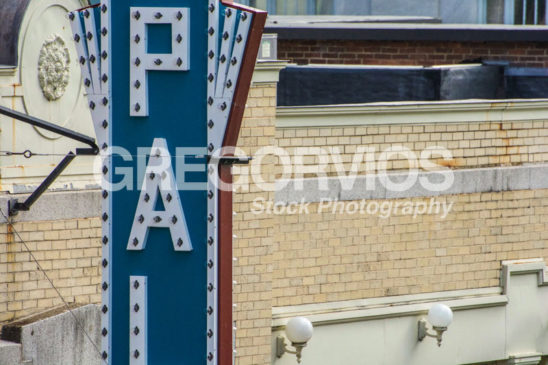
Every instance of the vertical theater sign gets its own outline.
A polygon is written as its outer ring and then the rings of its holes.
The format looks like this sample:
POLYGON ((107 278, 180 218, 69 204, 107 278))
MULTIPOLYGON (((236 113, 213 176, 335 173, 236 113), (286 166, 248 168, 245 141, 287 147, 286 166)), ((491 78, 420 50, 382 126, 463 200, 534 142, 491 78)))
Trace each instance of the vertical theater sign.
POLYGON ((132 364, 232 364, 231 192, 218 189, 220 179, 230 180, 230 164, 241 160, 216 152, 236 144, 266 15, 263 11, 217 0, 108 0, 94 6, 69 13, 101 156, 100 172, 103 176, 102 235, 102 338, 101 355, 104 363, 113 365, 132 364))

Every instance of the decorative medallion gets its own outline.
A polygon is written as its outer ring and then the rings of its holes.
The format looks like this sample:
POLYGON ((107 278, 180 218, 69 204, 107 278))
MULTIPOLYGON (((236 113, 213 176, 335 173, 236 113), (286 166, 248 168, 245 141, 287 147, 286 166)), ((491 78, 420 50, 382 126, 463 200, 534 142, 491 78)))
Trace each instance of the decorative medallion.
POLYGON ((38 73, 39 83, 45 98, 49 101, 54 101, 60 99, 64 94, 69 83, 69 74, 70 56, 64 40, 59 35, 54 35, 46 40, 42 46, 39 57, 38 66, 38 73))

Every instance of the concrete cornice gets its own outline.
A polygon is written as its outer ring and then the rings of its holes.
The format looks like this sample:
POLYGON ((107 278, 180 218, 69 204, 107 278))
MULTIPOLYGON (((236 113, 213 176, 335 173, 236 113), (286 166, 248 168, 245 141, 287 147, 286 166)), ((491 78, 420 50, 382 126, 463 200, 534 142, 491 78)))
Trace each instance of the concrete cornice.
POLYGON ((537 258, 539 259, 527 259, 503 261, 502 263, 501 286, 503 288, 503 292, 506 293, 510 278, 512 275, 537 274, 537 284, 539 287, 548 286, 547 271, 546 265, 543 259, 537 258))
POLYGON ((284 327, 288 320, 296 316, 306 316, 315 326, 342 323, 408 316, 425 315, 433 303, 442 302, 451 307, 453 311, 465 310, 501 306, 505 306, 508 302, 508 298, 503 294, 500 287, 491 288, 453 291, 370 299, 309 305, 273 308, 273 321, 272 326, 274 330, 284 327))
POLYGON ((252 80, 252 84, 277 83, 279 80, 279 75, 280 71, 284 69, 288 65, 288 61, 258 61, 256 64, 255 69, 252 80))
POLYGON ((276 127, 281 128, 355 126, 389 124, 418 124, 505 121, 534 120, 543 120, 548 118, 548 99, 530 99, 528 100, 470 100, 427 102, 399 102, 319 106, 291 107, 278 107, 276 127))
MULTIPOLYGON (((49 221, 69 219, 92 218, 98 217, 101 213, 101 190, 97 189, 94 190, 47 192, 39 198, 29 211, 25 212, 21 212, 13 218, 13 222, 28 222, 49 221)), ((23 201, 28 196, 25 194, 6 194, 0 196, 0 210, 7 215, 9 200, 16 199, 23 201)))
MULTIPOLYGON (((381 199, 400 199, 494 192, 528 190, 548 189, 548 164, 539 164, 535 165, 508 167, 497 167, 451 170, 447 170, 432 172, 418 172, 418 177, 416 182, 405 191, 388 190, 382 181, 383 175, 375 174, 365 175, 285 180, 279 179, 276 183, 275 199, 277 203, 312 202, 320 202, 326 200, 349 201, 381 199), (424 187, 421 182, 427 180, 433 182, 445 181, 452 177, 454 182, 443 191, 433 191, 424 187)), ((391 181, 401 183, 409 177, 409 172, 394 172, 386 174, 391 181)))
POLYGON ((545 42, 548 31, 548 27, 542 26, 523 25, 519 26, 512 25, 478 24, 438 24, 410 23, 400 22, 396 19, 389 20, 385 18, 385 23, 379 22, 383 19, 366 17, 306 17, 277 16, 270 17, 265 28, 265 32, 278 34, 279 40, 334 40, 338 41, 349 40, 380 41, 444 41, 467 42, 545 42))
POLYGON ((0 66, 0 77, 5 76, 12 76, 16 75, 17 69, 16 67, 8 66, 0 66))

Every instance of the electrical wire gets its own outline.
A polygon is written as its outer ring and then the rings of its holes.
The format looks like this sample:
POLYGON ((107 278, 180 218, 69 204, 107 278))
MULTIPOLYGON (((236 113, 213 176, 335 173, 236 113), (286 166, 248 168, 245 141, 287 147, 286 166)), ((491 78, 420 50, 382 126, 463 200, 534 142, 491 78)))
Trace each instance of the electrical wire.
POLYGON ((35 153, 27 149, 23 152, 4 151, 0 151, 0 156, 22 156, 28 159, 29 159, 35 156, 65 156, 65 154, 53 154, 35 153))
MULTIPOLYGON (((24 164, 4 165, 0 165, 0 169, 19 169, 23 168, 28 170, 32 169, 43 168, 53 168, 57 166, 56 164, 52 163, 45 163, 41 164, 34 164, 30 165, 30 164, 26 165, 24 164)), ((70 165, 71 168, 78 167, 89 167, 90 163, 74 163, 70 165)))
MULTIPOLYGON (((67 154, 53 153, 35 153, 29 150, 25 150, 24 152, 0 151, 0 156, 5 156, 9 157, 16 156, 23 156, 28 159, 36 156, 41 157, 65 157, 67 154)), ((116 153, 111 156, 128 157, 139 158, 156 157, 183 158, 187 158, 191 157, 198 158, 204 158, 207 156, 204 154, 198 154, 178 155, 174 155, 140 154, 122 154, 116 153)), ((96 155, 93 157, 101 157, 101 155, 96 155)))
POLYGON ((30 249, 28 245, 22 238, 2 209, 0 207, 0 213, 4 218, 6 223, 10 226, 13 233, 18 237, 19 241, 18 243, 21 243, 29 254, 32 260, 37 264, 38 270, 42 272, 47 281, 48 281, 59 297, 63 303, 66 308, 74 319, 77 326, 83 333, 92 345, 99 356, 103 361, 107 365, 108 365, 107 360, 102 358, 102 355, 99 347, 93 340, 90 335, 78 319, 72 310, 67 302, 61 294, 59 289, 55 286, 51 278, 48 276, 46 271, 42 267, 30 249))

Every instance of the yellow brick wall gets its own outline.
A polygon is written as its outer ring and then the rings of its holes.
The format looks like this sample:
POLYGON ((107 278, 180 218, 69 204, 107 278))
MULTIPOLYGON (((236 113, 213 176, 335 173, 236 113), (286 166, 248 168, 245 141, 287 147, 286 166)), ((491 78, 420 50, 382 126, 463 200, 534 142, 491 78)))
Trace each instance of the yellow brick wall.
MULTIPOLYGON (((273 192, 264 192, 252 185, 250 193, 244 178, 236 187, 241 192, 234 194, 234 210, 239 213, 234 217, 234 234, 238 237, 234 243, 234 256, 239 259, 234 265, 234 280, 238 283, 234 288, 234 301, 237 306, 234 313, 234 319, 238 328, 236 342, 238 351, 236 363, 257 365, 270 363, 272 252, 274 237, 274 217, 266 215, 258 216, 250 214, 250 204, 257 196, 271 201, 274 197, 273 192)), ((68 303, 100 303, 101 297, 100 283, 101 223, 99 218, 61 221, 16 223, 14 226, 61 293, 68 303)), ((0 322, 5 322, 54 307, 62 303, 57 294, 33 262, 16 235, 8 232, 9 226, 4 224, 0 236, 0 322)), ((275 145, 276 84, 259 84, 251 88, 238 145, 246 154, 253 156, 259 148, 268 145, 275 145)), ((263 159, 268 167, 262 170, 262 178, 273 185, 276 162, 267 158, 263 159)), ((235 179, 247 174, 245 166, 240 174, 235 166, 235 179)))
POLYGON ((0 242, 0 322, 4 322, 58 306, 63 303, 55 290, 31 258, 20 238, 24 241, 55 286, 67 302, 80 304, 99 303, 101 298, 99 285, 101 281, 99 267, 101 251, 99 240, 101 228, 100 218, 44 222, 29 222, 15 223, 13 228, 5 224, 1 225, 0 242), (21 238, 15 234, 16 230, 21 238))
MULTIPOLYGON (((248 166, 234 166, 236 184, 234 198, 234 255, 238 260, 234 262, 234 292, 236 332, 236 365, 260 365, 271 364, 271 307, 450 290, 498 286, 501 260, 524 258, 548 257, 548 190, 459 195, 439 198, 454 203, 453 211, 445 220, 426 215, 415 218, 399 215, 386 219, 348 214, 314 213, 317 204, 310 205, 311 215, 252 214, 251 205, 256 198, 274 201, 273 184, 281 169, 274 156, 264 158, 260 177, 273 189, 264 191, 246 181, 252 180, 248 166)), ((238 144, 245 154, 258 158, 256 151, 265 146, 296 147, 339 147, 344 162, 348 164, 357 146, 375 147, 380 151, 394 144, 401 144, 416 152, 433 145, 446 146, 456 158, 447 165, 458 168, 501 165, 548 161, 548 122, 442 124, 435 125, 276 129, 276 83, 252 86, 238 144)), ((14 224, 67 301, 82 303, 100 303, 100 220, 96 218, 49 222, 14 224)), ((33 263, 17 238, 3 224, 0 236, 0 323, 61 304, 57 295, 33 263)), ((397 161, 389 165, 390 170, 405 167, 397 161)), ((304 159, 310 166, 318 162, 313 159, 304 159)), ((329 166, 329 174, 335 175, 334 166, 329 166)))
MULTIPOLYGON (((234 288, 234 302, 237 306, 234 312, 237 330, 236 335, 236 365, 257 365, 270 364, 271 343, 272 295, 272 249, 274 245, 274 217, 266 214, 256 215, 251 213, 250 204, 257 198, 274 200, 274 191, 263 191, 256 186, 245 183, 245 179, 249 176, 249 166, 240 167, 236 166, 233 170, 235 182, 240 181, 235 185, 234 204, 234 211, 238 213, 234 217, 234 255, 238 259, 234 264, 234 279, 237 283, 234 288)), ((275 144, 276 84, 259 84, 251 89, 243 122, 238 145, 247 155, 257 157, 255 152, 262 147, 275 144)), ((262 179, 268 183, 273 183, 276 163, 270 156, 264 158, 266 167, 262 169, 262 179)))
MULTIPOLYGON (((454 168, 467 168, 512 165, 519 165, 525 163, 548 162, 548 121, 524 121, 522 122, 499 122, 414 125, 391 125, 344 127, 325 127, 279 128, 276 132, 277 145, 287 150, 291 155, 300 154, 308 153, 303 148, 321 147, 325 152, 331 149, 339 153, 346 172, 350 171, 354 154, 360 146, 376 149, 375 158, 378 162, 380 153, 395 145, 402 146, 414 152, 419 156, 424 149, 433 146, 441 146, 451 151, 453 159, 439 162, 443 165, 454 168)), ((408 169, 408 162, 401 156, 395 156, 387 164, 387 170, 408 169)), ((304 176, 312 176, 321 160, 317 157, 305 156, 303 165, 310 165, 313 170, 304 176)), ((332 160, 328 160, 325 172, 330 176, 338 175, 332 160)), ((365 170, 363 164, 360 168, 361 175, 365 170)), ((314 155, 316 150, 310 150, 314 155)))
MULTIPOLYGON (((450 290, 499 286, 500 260, 542 257, 548 257, 548 191, 523 191, 514 192, 450 196, 437 199, 454 202, 453 212, 444 220, 434 216, 393 216, 387 219, 366 215, 318 213, 318 204, 309 205, 310 215, 293 214, 275 215, 276 238, 273 252, 273 307, 450 290)), ((382 151, 397 145, 410 149, 419 157, 422 150, 434 146, 446 147, 454 157, 450 160, 434 159, 438 164, 452 168, 474 168, 548 162, 548 121, 523 121, 519 122, 503 122, 409 125, 381 125, 373 126, 278 128, 276 132, 276 145, 287 150, 291 156, 302 155, 305 168, 296 169, 306 177, 316 176, 317 171, 325 171, 328 176, 338 176, 331 153, 338 153, 346 174, 350 172, 354 155, 359 148, 374 148, 377 163, 382 151), (326 157, 313 156, 319 149, 326 157)), ((409 165, 400 155, 386 163, 389 170, 407 169, 409 165)), ((366 174, 365 160, 358 168, 358 174, 366 174)))
MULTIPOLYGON (((311 204, 309 215, 277 215, 275 224, 276 236, 273 257, 273 280, 272 303, 274 307, 378 297, 499 286, 501 260, 536 258, 548 258, 548 190, 458 195, 436 198, 440 201, 454 202, 453 210, 444 220, 435 215, 411 216, 399 214, 386 219, 366 214, 351 215, 330 210, 318 214, 318 204, 311 204)), ((430 197, 410 201, 429 201, 430 197)))

